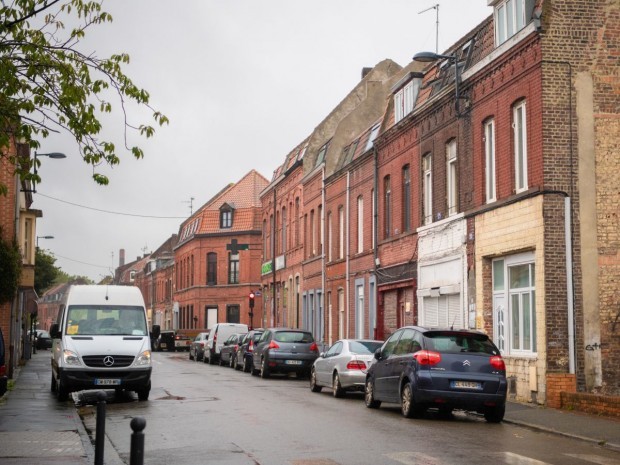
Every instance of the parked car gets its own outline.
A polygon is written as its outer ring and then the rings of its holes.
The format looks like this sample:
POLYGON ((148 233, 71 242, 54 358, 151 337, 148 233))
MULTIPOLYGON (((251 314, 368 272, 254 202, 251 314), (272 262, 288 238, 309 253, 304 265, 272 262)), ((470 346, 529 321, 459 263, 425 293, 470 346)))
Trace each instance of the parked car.
POLYGON ((220 366, 227 365, 234 368, 233 364, 236 364, 236 353, 238 349, 239 345, 246 333, 234 333, 225 341, 221 349, 220 354, 219 362, 220 366))
POLYGON ((190 350, 191 343, 191 339, 187 336, 182 334, 178 334, 174 331, 161 331, 160 335, 157 340, 156 345, 156 350, 159 351, 165 350, 170 351, 190 350))
POLYGON ((368 370, 365 386, 365 403, 368 408, 378 408, 382 402, 400 403, 402 414, 406 417, 420 416, 428 407, 434 407, 444 414, 450 414, 454 408, 482 413, 487 421, 495 423, 501 422, 504 416, 507 391, 506 368, 499 351, 486 334, 472 330, 432 329, 412 326, 400 328, 375 353, 375 361, 368 370))
POLYGON ((36 330, 36 350, 42 350, 51 349, 52 345, 52 339, 48 331, 42 330, 36 330))
POLYGON ((209 332, 202 332, 197 335, 192 342, 190 346, 189 353, 189 359, 191 360, 202 361, 204 354, 204 349, 209 332))
POLYGON ((278 372, 283 373, 294 372, 301 376, 309 375, 313 363, 319 355, 318 347, 311 332, 298 329, 286 328, 271 328, 264 331, 253 352, 253 359, 252 374, 267 378, 272 373, 278 372))
POLYGON ((7 369, 6 365, 6 361, 5 344, 3 336, 2 330, 0 327, 0 398, 6 393, 8 385, 7 369))
POLYGON ((236 323, 217 323, 210 329, 209 336, 205 344, 205 350, 203 360, 204 363, 214 364, 219 360, 220 352, 224 342, 231 334, 238 333, 248 333, 248 328, 246 324, 236 323))
POLYGON ((237 351, 235 369, 241 369, 245 372, 249 373, 251 371, 253 351, 256 344, 259 340, 264 330, 263 328, 258 328, 248 332, 243 338, 237 351))
POLYGON ((358 339, 344 339, 336 342, 324 353, 320 354, 313 364, 310 376, 310 389, 314 392, 320 392, 323 387, 328 387, 332 389, 334 397, 343 397, 346 391, 364 391, 367 370, 374 359, 374 352, 382 346, 383 341, 358 339))

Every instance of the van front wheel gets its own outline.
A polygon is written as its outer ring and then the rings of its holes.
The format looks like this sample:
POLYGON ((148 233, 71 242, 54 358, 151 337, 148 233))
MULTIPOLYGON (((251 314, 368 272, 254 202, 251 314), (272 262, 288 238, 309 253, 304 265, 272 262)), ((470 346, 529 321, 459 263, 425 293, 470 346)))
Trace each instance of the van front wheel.
POLYGON ((68 400, 69 395, 69 391, 64 385, 61 381, 61 378, 59 377, 56 384, 56 392, 58 401, 64 401, 68 400))
POLYGON ((137 390, 136 392, 140 401, 148 401, 151 387, 150 381, 149 384, 143 389, 137 390))

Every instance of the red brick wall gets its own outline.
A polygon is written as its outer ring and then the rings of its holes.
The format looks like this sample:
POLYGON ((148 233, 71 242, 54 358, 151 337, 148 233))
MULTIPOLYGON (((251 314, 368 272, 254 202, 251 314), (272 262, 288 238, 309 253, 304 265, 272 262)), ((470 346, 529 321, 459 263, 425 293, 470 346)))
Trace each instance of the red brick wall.
POLYGON ((606 396, 588 393, 578 392, 560 392, 561 399, 559 408, 566 410, 578 411, 599 416, 603 416, 620 419, 620 396, 606 396))
POLYGON ((551 408, 560 408, 562 404, 561 396, 563 392, 576 392, 576 380, 575 375, 570 374, 548 373, 546 377, 546 405, 551 408))

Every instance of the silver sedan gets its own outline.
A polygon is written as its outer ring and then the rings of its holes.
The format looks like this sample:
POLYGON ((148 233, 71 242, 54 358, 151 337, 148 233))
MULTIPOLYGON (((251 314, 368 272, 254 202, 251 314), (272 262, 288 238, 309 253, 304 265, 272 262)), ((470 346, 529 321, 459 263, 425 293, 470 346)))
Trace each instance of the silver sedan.
POLYGON ((332 389, 334 397, 342 397, 346 391, 364 391, 366 373, 373 360, 374 353, 384 342, 376 340, 354 339, 343 339, 334 343, 326 352, 321 354, 315 361, 312 367, 310 379, 310 388, 312 392, 320 392, 324 386, 332 389))

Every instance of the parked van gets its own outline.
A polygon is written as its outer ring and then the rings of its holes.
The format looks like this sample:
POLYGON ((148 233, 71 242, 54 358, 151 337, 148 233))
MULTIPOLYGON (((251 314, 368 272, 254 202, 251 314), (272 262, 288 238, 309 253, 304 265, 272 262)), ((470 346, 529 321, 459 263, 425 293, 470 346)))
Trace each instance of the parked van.
POLYGON ((71 391, 94 389, 109 389, 135 391, 140 400, 147 400, 151 387, 151 358, 150 341, 145 306, 140 290, 132 286, 92 285, 72 285, 61 303, 56 323, 51 326, 50 333, 53 339, 52 354, 52 372, 51 389, 56 393, 59 400, 66 400, 71 391))
POLYGON ((231 335, 235 333, 248 333, 248 327, 246 324, 236 323, 216 323, 210 330, 208 338, 205 343, 203 359, 204 363, 214 364, 219 360, 221 349, 224 342, 231 335))

